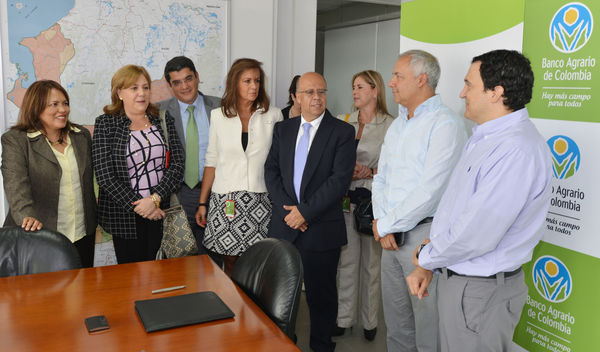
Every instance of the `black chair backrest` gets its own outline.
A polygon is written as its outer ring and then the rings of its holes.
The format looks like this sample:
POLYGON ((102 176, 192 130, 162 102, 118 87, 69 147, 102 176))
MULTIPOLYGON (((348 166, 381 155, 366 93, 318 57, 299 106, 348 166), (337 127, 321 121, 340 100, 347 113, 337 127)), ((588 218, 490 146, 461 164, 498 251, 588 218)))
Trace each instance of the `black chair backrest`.
POLYGON ((303 269, 300 255, 295 247, 288 242, 269 238, 258 242, 249 248, 236 262, 232 275, 233 280, 279 327, 291 339, 295 342, 295 328, 303 277, 303 269))
POLYGON ((78 252, 73 244, 63 235, 57 232, 46 229, 33 232, 28 232, 18 227, 5 227, 0 229, 0 277, 31 274, 81 268, 81 263, 78 252))

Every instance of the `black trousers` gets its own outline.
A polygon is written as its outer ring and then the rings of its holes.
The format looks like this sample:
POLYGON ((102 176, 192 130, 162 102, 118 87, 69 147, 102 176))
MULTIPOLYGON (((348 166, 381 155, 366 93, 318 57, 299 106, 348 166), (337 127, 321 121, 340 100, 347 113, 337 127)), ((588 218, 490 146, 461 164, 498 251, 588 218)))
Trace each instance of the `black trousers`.
POLYGON ((93 267, 94 261, 95 239, 95 235, 87 235, 82 238, 78 240, 73 243, 75 246, 81 259, 82 267, 86 268, 87 267, 93 267))
POLYGON ((306 297, 310 315, 310 346, 312 350, 316 352, 325 351, 333 351, 335 348, 335 343, 331 341, 332 332, 336 323, 338 307, 338 302, 336 282, 337 269, 340 255, 340 248, 326 251, 311 251, 303 249, 297 247, 300 253, 302 259, 304 272, 304 281, 306 292, 306 297))
POLYGON ((136 214, 135 216, 136 224, 136 239, 124 239, 119 237, 113 236, 113 243, 118 264, 128 263, 141 261, 154 260, 161 243, 162 237, 162 220, 156 221, 145 219, 136 214))

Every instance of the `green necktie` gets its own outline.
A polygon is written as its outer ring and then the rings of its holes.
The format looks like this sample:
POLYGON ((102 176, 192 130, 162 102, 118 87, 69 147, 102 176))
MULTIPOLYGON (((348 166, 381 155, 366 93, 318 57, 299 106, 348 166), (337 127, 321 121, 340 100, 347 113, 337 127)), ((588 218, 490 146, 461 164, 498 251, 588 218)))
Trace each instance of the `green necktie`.
POLYGON ((199 158, 198 160, 199 146, 197 125, 194 116, 194 105, 189 105, 186 111, 188 112, 188 121, 186 129, 186 151, 184 180, 188 187, 192 188, 196 186, 199 180, 199 158))

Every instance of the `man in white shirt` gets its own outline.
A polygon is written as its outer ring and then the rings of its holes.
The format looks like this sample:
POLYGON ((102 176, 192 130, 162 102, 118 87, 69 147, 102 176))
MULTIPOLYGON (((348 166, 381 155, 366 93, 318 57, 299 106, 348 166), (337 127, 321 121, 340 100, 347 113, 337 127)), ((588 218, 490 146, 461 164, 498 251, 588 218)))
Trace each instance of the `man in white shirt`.
POLYGON ((400 115, 388 129, 381 151, 378 169, 372 184, 372 194, 374 217, 373 229, 375 240, 379 241, 383 249, 381 267, 381 277, 384 313, 387 329, 387 351, 438 351, 437 311, 435 302, 417 300, 410 295, 405 278, 413 269, 411 261, 414 246, 422 242, 428 235, 432 217, 466 139, 466 134, 462 120, 443 103, 435 91, 440 74, 440 69, 436 58, 424 51, 413 50, 401 54, 395 64, 392 78, 389 83, 393 93, 395 102, 402 105, 400 115))
MULTIPOLYGON (((411 292, 421 298, 434 290, 427 285, 435 268, 440 270, 437 301, 440 318, 439 323, 442 351, 505 351, 511 349, 514 329, 519 320, 527 295, 527 290, 521 265, 531 260, 533 250, 541 238, 541 230, 549 207, 551 176, 551 159, 547 144, 530 120, 525 105, 531 98, 534 79, 529 60, 517 51, 495 50, 474 58, 465 79, 465 85, 460 95, 465 101, 465 117, 477 123, 456 167, 452 174, 449 185, 442 197, 431 228, 430 238, 415 250, 413 261, 417 268, 407 279, 411 292)), ((422 300, 436 301, 430 297, 422 300)))

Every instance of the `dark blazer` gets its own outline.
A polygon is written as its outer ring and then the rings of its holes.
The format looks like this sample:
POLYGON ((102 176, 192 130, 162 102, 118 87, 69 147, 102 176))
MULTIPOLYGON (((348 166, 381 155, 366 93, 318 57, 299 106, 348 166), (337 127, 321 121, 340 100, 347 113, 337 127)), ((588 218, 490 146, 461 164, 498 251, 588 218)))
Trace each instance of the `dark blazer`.
MULTIPOLYGON (((2 172, 5 192, 9 205, 9 210, 4 226, 20 226, 25 217, 33 217, 41 221, 44 227, 53 230, 57 230, 57 221, 60 181, 62 170, 57 159, 43 135, 39 134, 35 136, 24 131, 12 129, 2 135, 2 172)), ((96 201, 94 193, 91 153, 91 139, 90 132, 81 125, 72 124, 72 128, 69 135, 77 163, 79 174, 85 220, 86 235, 93 236, 97 227, 96 208, 96 201)))
MULTIPOLYGON (((135 216, 133 202, 142 197, 132 189, 127 167, 126 156, 130 133, 129 127, 131 122, 125 114, 119 116, 106 114, 96 117, 92 147, 93 164, 97 182, 99 186, 98 207, 98 220, 103 229, 115 236, 127 239, 136 239, 135 216)), ((165 117, 169 136, 170 158, 170 164, 158 185, 151 190, 152 193, 156 192, 162 199, 161 207, 168 207, 171 193, 177 191, 183 178, 184 162, 184 154, 175 130, 175 126, 173 118, 168 112, 165 117)), ((164 135, 160 122, 160 118, 156 116, 149 116, 151 124, 157 127, 164 141, 164 135)))
MULTIPOLYGON (((181 114, 179 105, 178 100, 174 97, 171 98, 163 101, 162 100, 159 104, 161 110, 165 110, 169 112, 174 119, 175 127, 180 140, 181 145, 185 153, 185 147, 186 143, 181 114)), ((204 95, 199 91, 198 93, 203 100, 205 108, 206 113, 210 124, 211 111, 216 108, 220 107, 221 99, 217 97, 204 95)))
POLYGON ((265 181, 273 203, 273 209, 269 233, 270 237, 285 239, 304 249, 318 251, 334 249, 347 243, 345 225, 341 202, 352 178, 356 157, 354 127, 333 117, 327 110, 311 145, 304 171, 300 192, 300 200, 296 199, 293 182, 295 147, 301 121, 300 117, 284 120, 275 125, 271 148, 265 164, 265 181), (308 229, 304 232, 289 228, 283 220, 288 213, 282 205, 296 205, 308 224, 308 229))

